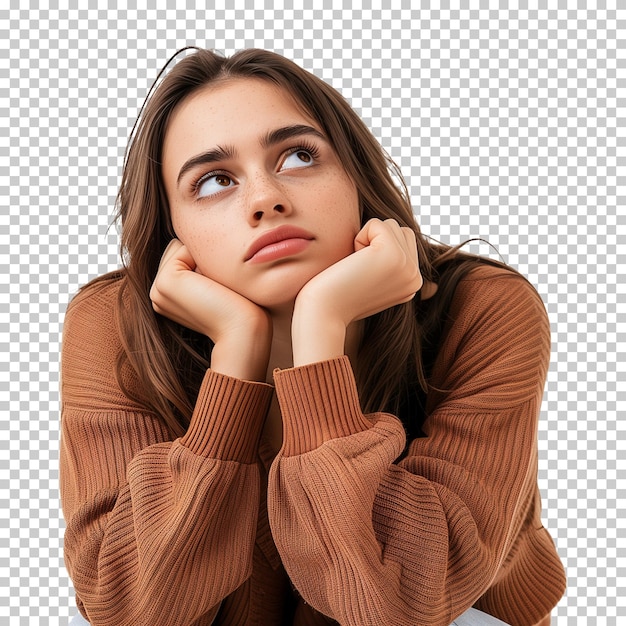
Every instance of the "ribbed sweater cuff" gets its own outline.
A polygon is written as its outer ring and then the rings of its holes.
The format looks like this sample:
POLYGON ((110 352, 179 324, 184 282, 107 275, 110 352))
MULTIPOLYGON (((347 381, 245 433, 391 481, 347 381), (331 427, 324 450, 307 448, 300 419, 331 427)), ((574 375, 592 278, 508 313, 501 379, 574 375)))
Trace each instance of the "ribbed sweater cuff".
POLYGON ((348 356, 343 356, 333 359, 295 368, 274 371, 274 380, 283 418, 283 456, 292 456, 305 453, 315 449, 328 440, 339 438, 367 430, 372 424, 364 417, 361 411, 355 380, 348 356))
POLYGON ((269 384, 245 381, 218 373, 209 369, 203 380, 189 428, 179 442, 196 454, 209 458, 251 463, 256 459, 259 439, 274 389, 269 384))

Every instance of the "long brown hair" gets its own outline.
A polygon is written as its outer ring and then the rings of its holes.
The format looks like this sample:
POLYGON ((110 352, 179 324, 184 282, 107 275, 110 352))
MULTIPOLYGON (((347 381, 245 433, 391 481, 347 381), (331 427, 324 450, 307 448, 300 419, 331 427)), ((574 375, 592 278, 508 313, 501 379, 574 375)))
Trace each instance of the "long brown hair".
POLYGON ((174 236, 161 171, 162 149, 168 122, 177 105, 197 90, 215 81, 249 77, 270 81, 290 94, 306 113, 318 123, 330 141, 347 173, 355 182, 359 195, 362 224, 375 217, 382 219, 392 218, 415 232, 423 279, 439 283, 437 295, 424 311, 418 295, 412 302, 393 307, 367 319, 360 348, 356 374, 363 411, 384 410, 397 411, 410 388, 428 389, 423 358, 424 344, 439 334, 447 305, 460 278, 481 259, 452 248, 433 243, 423 236, 415 220, 406 187, 398 169, 356 113, 338 92, 322 80, 279 55, 267 51, 248 49, 226 58, 204 48, 195 50, 180 60, 163 77, 159 76, 144 105, 129 141, 118 199, 118 218, 121 222, 121 247, 124 270, 94 281, 92 288, 105 280, 122 279, 117 318, 123 349, 118 360, 117 379, 127 394, 163 419, 174 435, 180 435, 189 423, 199 386, 210 360, 211 343, 207 338, 154 313, 149 296, 163 250, 174 236), (129 372, 136 382, 129 383, 129 372))

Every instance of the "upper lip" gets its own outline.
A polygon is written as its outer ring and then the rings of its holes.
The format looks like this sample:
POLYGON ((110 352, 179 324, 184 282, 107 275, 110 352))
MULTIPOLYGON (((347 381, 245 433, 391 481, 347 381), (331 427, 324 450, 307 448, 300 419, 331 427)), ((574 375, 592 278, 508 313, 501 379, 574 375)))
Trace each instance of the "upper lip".
POLYGON ((250 245, 246 252, 245 261, 250 259, 260 250, 265 247, 287 239, 292 239, 297 238, 310 240, 314 239, 313 235, 304 229, 293 226, 283 225, 262 234, 250 245))

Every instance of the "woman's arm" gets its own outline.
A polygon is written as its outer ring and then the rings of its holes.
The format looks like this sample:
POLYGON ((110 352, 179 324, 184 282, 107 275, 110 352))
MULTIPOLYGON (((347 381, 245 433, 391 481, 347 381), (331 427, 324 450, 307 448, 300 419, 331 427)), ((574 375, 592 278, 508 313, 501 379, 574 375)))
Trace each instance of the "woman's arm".
POLYGON ((388 414, 362 415, 349 359, 343 357, 275 373, 275 381, 284 421, 284 445, 270 472, 269 513, 275 541, 290 577, 308 603, 345 625, 430 623, 446 625, 482 596, 489 610, 512 623, 533 624, 545 616, 561 594, 563 577, 554 548, 540 527, 536 486, 536 427, 549 355, 549 330, 542 304, 524 280, 513 275, 489 280, 465 280, 459 287, 453 321, 433 374, 432 385, 448 391, 437 399, 424 426, 427 437, 412 442, 407 457, 395 464, 405 445, 404 430, 398 419, 388 414), (490 597, 486 591, 499 585, 498 592, 490 597))
POLYGON ((401 226, 394 220, 370 219, 357 235, 354 242, 355 252, 331 266, 310 280, 299 293, 295 303, 292 324, 293 363, 298 366, 343 355, 347 329, 349 325, 395 305, 412 300, 423 284, 419 266, 415 235, 411 229, 401 226))
POLYGON ((153 307, 156 312, 184 326, 207 336, 212 340, 211 369, 243 380, 265 381, 272 335, 272 323, 266 311, 237 293, 197 272, 195 261, 184 244, 174 238, 164 252, 150 294, 153 307))
POLYGON ((266 384, 246 382, 209 370, 201 386, 191 423, 185 435, 174 441, 160 421, 131 402, 120 390, 113 373, 118 346, 113 316, 114 288, 108 287, 71 305, 65 320, 62 368, 61 498, 66 521, 65 560, 76 590, 79 605, 92 624, 141 625, 191 623, 202 616, 210 623, 222 600, 250 575, 257 520, 259 489, 256 448, 273 389, 266 384))

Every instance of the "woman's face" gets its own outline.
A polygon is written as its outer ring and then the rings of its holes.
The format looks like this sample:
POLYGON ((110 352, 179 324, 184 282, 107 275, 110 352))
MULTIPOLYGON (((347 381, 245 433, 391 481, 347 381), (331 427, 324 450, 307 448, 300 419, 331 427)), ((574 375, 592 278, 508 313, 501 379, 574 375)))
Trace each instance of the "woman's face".
POLYGON ((187 98, 176 109, 168 125, 163 149, 162 170, 175 234, 187 247, 197 264, 197 271, 270 310, 292 303, 300 289, 314 276, 354 251, 354 239, 361 227, 356 186, 345 172, 328 140, 315 122, 303 113, 286 91, 261 79, 234 79, 207 87, 187 98))

